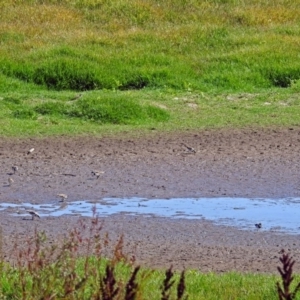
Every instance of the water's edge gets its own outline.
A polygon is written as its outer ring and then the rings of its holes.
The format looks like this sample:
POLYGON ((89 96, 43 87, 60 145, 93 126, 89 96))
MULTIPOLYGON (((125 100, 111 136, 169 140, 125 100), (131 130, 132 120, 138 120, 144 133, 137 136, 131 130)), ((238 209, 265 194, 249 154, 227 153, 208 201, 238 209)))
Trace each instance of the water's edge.
POLYGON ((168 218, 203 219, 210 220, 223 225, 236 226, 242 229, 258 230, 254 225, 260 223, 263 225, 260 230, 269 230, 281 232, 296 233, 300 233, 300 212, 297 211, 300 207, 300 198, 268 199, 232 198, 183 198, 161 199, 127 198, 105 198, 98 201, 90 201, 86 200, 71 202, 65 202, 45 204, 40 205, 28 203, 22 203, 18 204, 10 203, 0 203, 0 211, 8 213, 14 216, 20 216, 24 218, 32 218, 26 210, 33 210, 37 212, 41 218, 49 216, 54 217, 58 217, 66 215, 77 215, 91 217, 93 216, 93 207, 98 216, 107 216, 119 213, 134 215, 168 217, 168 218))

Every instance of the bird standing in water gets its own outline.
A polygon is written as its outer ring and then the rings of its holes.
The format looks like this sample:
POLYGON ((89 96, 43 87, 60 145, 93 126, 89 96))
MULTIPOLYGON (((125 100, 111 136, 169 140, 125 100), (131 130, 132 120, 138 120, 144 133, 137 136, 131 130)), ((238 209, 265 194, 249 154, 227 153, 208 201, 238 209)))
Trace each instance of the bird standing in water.
POLYGON ((255 223, 255 227, 258 229, 262 228, 262 224, 261 223, 257 223, 256 225, 255 223))

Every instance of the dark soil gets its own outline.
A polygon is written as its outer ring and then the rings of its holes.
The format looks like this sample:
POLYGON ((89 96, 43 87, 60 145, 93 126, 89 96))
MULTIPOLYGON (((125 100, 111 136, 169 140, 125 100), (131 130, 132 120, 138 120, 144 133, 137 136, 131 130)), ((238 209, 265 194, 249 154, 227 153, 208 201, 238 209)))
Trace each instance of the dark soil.
MULTIPOLYGON (((154 198, 218 196, 233 197, 262 197, 275 198, 300 196, 300 179, 299 175, 300 157, 300 127, 281 129, 214 130, 190 131, 178 133, 151 133, 142 137, 134 137, 125 134, 121 137, 60 137, 40 139, 1 139, 0 146, 1 179, 0 202, 58 203, 59 199, 56 195, 62 193, 68 194, 67 202, 83 199, 100 201, 103 197, 141 197, 154 198), (97 179, 90 174, 93 169, 106 172, 97 179), (12 174, 12 165, 18 165, 17 174, 12 174), (13 178, 14 182, 9 186, 7 178, 13 178), (26 154, 31 147, 35 149, 32 153, 26 154)), ((223 226, 202 220, 177 220, 155 217, 138 217, 120 214, 103 218, 103 232, 108 232, 114 242, 120 234, 124 234, 125 248, 136 256, 137 262, 147 266, 166 268, 172 264, 175 268, 192 268, 204 271, 226 272, 231 270, 245 272, 277 272, 278 259, 282 248, 290 252, 296 261, 295 270, 300 270, 300 235, 281 234, 268 231, 247 231, 232 227, 223 226)), ((50 239, 55 240, 60 238, 77 224, 79 218, 89 224, 89 219, 76 216, 54 218, 47 217, 33 221, 11 216, 7 211, 0 211, 0 223, 3 233, 3 252, 6 259, 11 259, 11 252, 15 241, 22 243, 25 238, 33 234, 34 229, 45 230, 50 239)))

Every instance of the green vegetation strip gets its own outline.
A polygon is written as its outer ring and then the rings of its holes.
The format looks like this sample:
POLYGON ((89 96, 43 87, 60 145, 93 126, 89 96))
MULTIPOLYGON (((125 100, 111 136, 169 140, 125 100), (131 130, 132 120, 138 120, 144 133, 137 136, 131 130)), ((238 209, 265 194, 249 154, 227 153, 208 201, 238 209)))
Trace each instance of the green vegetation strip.
POLYGON ((297 2, 289 0, 263 1, 237 1, 211 0, 207 1, 181 0, 133 0, 87 0, 83 1, 67 0, 12 1, 0 1, 0 136, 30 136, 90 134, 107 134, 125 131, 172 130, 231 127, 264 126, 299 126, 300 62, 299 58, 300 26, 300 8, 297 2))
MULTIPOLYGON (((252 299, 258 300, 267 299, 278 299, 276 287, 276 282, 281 280, 278 276, 255 274, 249 274, 227 273, 220 275, 212 273, 204 274, 199 271, 190 270, 185 272, 185 283, 186 287, 185 292, 189 299, 205 300, 252 299)), ((41 299, 48 292, 56 295, 53 299, 61 299, 59 296, 64 294, 64 290, 67 278, 58 276, 63 276, 65 270, 56 269, 40 270, 33 275, 29 273, 11 268, 3 268, 0 281, 0 296, 9 299, 41 299), (27 295, 25 298, 21 298, 24 291, 27 295), (26 290, 22 291, 22 284, 24 285, 26 290), (42 283, 37 281, 42 279, 42 283)), ((165 276, 165 271, 142 269, 139 273, 137 280, 139 291, 140 299, 161 299, 162 287, 165 276)), ((105 263, 103 262, 99 268, 99 272, 91 274, 87 282, 69 298, 63 299, 93 299, 92 296, 99 287, 99 279, 105 275, 105 263)), ((130 277, 133 268, 120 262, 115 268, 115 277, 118 284, 116 285, 124 288, 130 277)), ((81 266, 73 275, 74 282, 68 284, 73 287, 83 278, 84 270, 84 266, 81 266)), ((171 295, 170 299, 176 299, 176 287, 179 281, 180 274, 176 271, 174 277, 175 283, 172 287, 171 295)), ((295 281, 299 281, 300 277, 296 276, 295 281)))

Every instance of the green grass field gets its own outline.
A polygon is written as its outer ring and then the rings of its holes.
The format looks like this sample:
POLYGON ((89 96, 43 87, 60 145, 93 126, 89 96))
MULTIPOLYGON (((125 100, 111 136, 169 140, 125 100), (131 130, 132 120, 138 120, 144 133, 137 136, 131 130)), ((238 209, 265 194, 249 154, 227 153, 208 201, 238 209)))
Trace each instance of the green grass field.
POLYGON ((167 1, 143 0, 128 1, 124 0, 46 1, 0 1, 0 136, 39 136, 69 134, 107 134, 125 131, 172 130, 230 127, 263 126, 299 126, 300 67, 299 50, 300 34, 300 7, 297 2, 288 0, 264 1, 215 0, 207 1, 179 0, 167 1), (80 99, 73 100, 80 93, 80 99))

